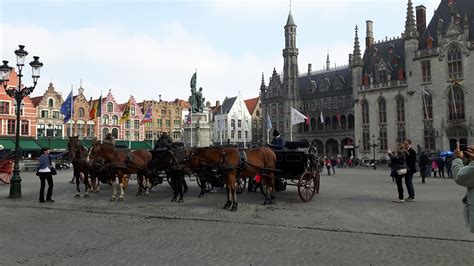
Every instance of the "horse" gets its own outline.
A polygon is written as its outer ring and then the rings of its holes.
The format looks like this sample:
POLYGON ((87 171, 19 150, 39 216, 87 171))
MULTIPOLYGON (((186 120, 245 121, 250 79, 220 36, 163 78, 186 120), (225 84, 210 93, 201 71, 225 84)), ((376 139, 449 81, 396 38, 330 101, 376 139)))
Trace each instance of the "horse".
POLYGON ((253 176, 258 173, 263 173, 263 177, 266 183, 269 187, 269 193, 265 195, 266 198, 264 204, 272 204, 276 201, 273 194, 274 190, 274 172, 276 164, 276 155, 269 147, 262 147, 251 149, 245 151, 245 160, 241 163, 240 151, 236 148, 228 147, 224 148, 213 147, 199 148, 194 151, 190 164, 191 168, 196 171, 201 167, 211 166, 218 169, 224 178, 226 183, 227 199, 223 209, 229 209, 232 211, 236 211, 238 207, 236 196, 236 179, 239 175, 248 176, 253 176))
POLYGON ((181 203, 184 201, 183 197, 187 190, 187 185, 185 179, 185 174, 189 172, 189 168, 186 165, 190 158, 192 153, 192 149, 179 147, 171 150, 154 151, 154 157, 152 161, 148 164, 148 168, 152 170, 150 171, 155 174, 158 172, 164 171, 170 179, 170 184, 173 190, 173 196, 171 201, 181 203))
POLYGON ((120 191, 119 201, 124 201, 124 187, 128 184, 128 180, 126 180, 126 175, 137 174, 138 178, 137 179, 139 183, 139 192, 142 188, 143 182, 149 179, 148 163, 151 161, 152 157, 151 153, 145 150, 141 149, 130 152, 128 152, 121 150, 117 150, 113 144, 96 142, 93 145, 91 152, 94 156, 98 155, 102 157, 107 165, 109 170, 113 174, 109 174, 109 180, 112 184, 112 192, 111 201, 115 201, 116 197, 116 189, 115 184, 116 176, 118 176, 120 191))
POLYGON ((89 181, 89 171, 91 167, 90 161, 88 159, 88 155, 89 151, 82 145, 78 137, 79 136, 70 136, 68 142, 68 156, 71 161, 73 165, 73 176, 75 177, 76 185, 76 190, 75 197, 80 198, 80 184, 82 179, 85 187, 85 192, 84 197, 89 197, 89 191, 91 188, 89 181))

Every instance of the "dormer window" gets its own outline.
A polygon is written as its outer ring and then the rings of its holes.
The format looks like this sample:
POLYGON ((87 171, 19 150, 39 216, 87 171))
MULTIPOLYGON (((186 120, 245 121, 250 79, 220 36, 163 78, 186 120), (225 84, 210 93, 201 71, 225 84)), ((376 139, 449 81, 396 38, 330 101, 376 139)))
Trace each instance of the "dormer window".
POLYGON ((386 83, 387 81, 387 71, 386 67, 384 63, 380 63, 378 69, 378 78, 380 83, 386 83))

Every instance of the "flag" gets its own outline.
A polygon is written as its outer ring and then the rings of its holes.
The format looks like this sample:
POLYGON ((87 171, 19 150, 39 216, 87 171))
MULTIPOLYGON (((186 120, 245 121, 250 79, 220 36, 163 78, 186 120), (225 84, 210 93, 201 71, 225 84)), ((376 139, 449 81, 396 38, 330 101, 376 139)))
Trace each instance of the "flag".
POLYGON ((307 117, 301 113, 297 110, 293 108, 291 108, 291 125, 299 124, 300 123, 305 122, 305 121, 307 117))
POLYGON ((192 113, 190 112, 186 117, 185 124, 190 125, 192 122, 192 113))
POLYGON ((152 108, 153 107, 149 106, 142 121, 142 123, 151 122, 152 120, 152 108))
POLYGON ((121 117, 119 121, 121 123, 126 120, 130 118, 130 100, 129 100, 126 105, 123 112, 121 117))
POLYGON ((64 115, 64 123, 65 123, 71 119, 73 112, 73 92, 72 89, 70 93, 64 102, 61 106, 60 113, 64 115))
POLYGON ((272 128, 272 124, 271 119, 269 114, 267 112, 267 118, 266 122, 267 130, 270 130, 272 128))
POLYGON ((430 94, 425 88, 421 88, 423 95, 428 96, 430 96, 430 94))
POLYGON ((197 73, 195 72, 192 77, 190 83, 191 88, 195 88, 196 87, 197 73))
POLYGON ((96 118, 101 116, 101 109, 102 97, 101 95, 97 101, 92 103, 92 106, 89 115, 90 120, 92 120, 96 119, 96 118))
POLYGON ((310 124, 309 114, 307 114, 305 123, 306 123, 307 126, 311 125, 310 124))
POLYGON ((321 110, 320 115, 320 120, 322 124, 326 123, 324 122, 324 118, 321 110))

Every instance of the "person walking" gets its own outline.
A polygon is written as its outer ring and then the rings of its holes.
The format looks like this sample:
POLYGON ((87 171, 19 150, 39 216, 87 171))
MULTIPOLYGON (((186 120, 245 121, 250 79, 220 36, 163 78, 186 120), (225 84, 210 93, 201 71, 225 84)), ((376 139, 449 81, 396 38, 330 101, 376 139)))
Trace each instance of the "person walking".
POLYGON ((410 139, 406 139, 403 144, 405 149, 401 152, 405 153, 405 161, 407 168, 407 172, 405 176, 405 184, 407 188, 408 196, 409 197, 404 200, 408 202, 414 201, 415 197, 415 192, 413 184, 413 175, 417 172, 416 169, 416 153, 412 147, 412 143, 410 139))
POLYGON ((421 156, 420 157, 419 162, 420 170, 420 174, 422 178, 422 183, 425 183, 425 179, 427 175, 427 171, 428 167, 431 167, 428 156, 423 152, 421 156))
POLYGON ((54 155, 50 155, 50 148, 43 148, 41 151, 41 155, 39 158, 39 163, 37 173, 40 179, 40 183, 39 202, 41 203, 45 202, 44 194, 45 186, 45 182, 48 181, 48 188, 46 198, 46 202, 55 202, 52 198, 53 186, 53 181, 52 176, 56 172, 52 166, 51 160, 62 157, 63 154, 54 155))
POLYGON ((452 173, 452 164, 453 158, 449 157, 447 157, 445 162, 447 177, 449 178, 453 178, 452 173))
POLYGON ((331 160, 325 157, 324 162, 324 164, 327 170, 328 176, 332 175, 331 174, 331 169, 332 165, 331 160))
POLYGON ((407 169, 405 163, 405 155, 403 151, 404 149, 403 145, 400 145, 397 150, 397 151, 393 153, 389 150, 388 155, 390 159, 391 172, 390 176, 395 180, 397 187, 398 195, 398 199, 393 200, 393 202, 398 203, 404 203, 404 198, 403 179, 404 175, 401 169, 407 169))
POLYGON ((331 157, 331 167, 333 171, 333 175, 335 175, 335 168, 337 165, 337 160, 335 158, 331 157))
POLYGON ((438 169, 438 163, 437 165, 436 160, 432 160, 432 164, 431 162, 432 171, 435 179, 437 177, 438 169))
POLYGON ((470 145, 465 153, 461 151, 458 143, 457 147, 454 152, 455 158, 452 163, 452 171, 454 180, 457 184, 461 186, 466 187, 467 191, 465 196, 462 200, 464 207, 464 216, 467 227, 471 233, 474 233, 474 145, 470 145), (464 166, 463 159, 471 160, 468 165, 464 166))
POLYGON ((441 179, 441 177, 445 178, 445 175, 444 171, 445 163, 443 158, 442 157, 438 157, 436 160, 436 163, 438 167, 439 176, 441 179))

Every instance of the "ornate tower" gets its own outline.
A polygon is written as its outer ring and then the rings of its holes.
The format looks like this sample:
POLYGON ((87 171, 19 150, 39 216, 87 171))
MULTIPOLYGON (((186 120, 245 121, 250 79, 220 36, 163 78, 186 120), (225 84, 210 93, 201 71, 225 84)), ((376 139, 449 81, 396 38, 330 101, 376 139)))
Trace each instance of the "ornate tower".
POLYGON ((283 75, 283 83, 284 95, 293 100, 297 97, 298 90, 298 54, 298 50, 296 47, 296 29, 297 27, 293 19, 292 15, 290 11, 285 28, 285 49, 283 49, 284 64, 283 75))

